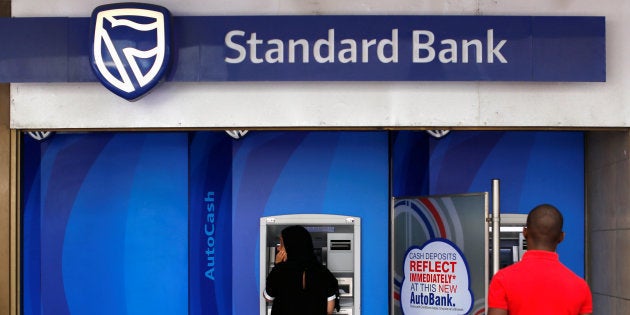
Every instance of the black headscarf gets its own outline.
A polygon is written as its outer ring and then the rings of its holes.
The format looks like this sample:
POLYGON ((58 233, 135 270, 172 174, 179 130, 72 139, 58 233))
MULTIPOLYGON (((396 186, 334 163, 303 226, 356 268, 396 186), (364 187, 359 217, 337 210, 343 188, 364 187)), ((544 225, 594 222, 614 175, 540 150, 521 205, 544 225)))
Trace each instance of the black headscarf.
POLYGON ((313 251, 313 244, 311 235, 303 226, 295 225, 283 229, 281 233, 283 240, 288 262, 296 263, 302 266, 309 265, 317 262, 316 258, 313 251))

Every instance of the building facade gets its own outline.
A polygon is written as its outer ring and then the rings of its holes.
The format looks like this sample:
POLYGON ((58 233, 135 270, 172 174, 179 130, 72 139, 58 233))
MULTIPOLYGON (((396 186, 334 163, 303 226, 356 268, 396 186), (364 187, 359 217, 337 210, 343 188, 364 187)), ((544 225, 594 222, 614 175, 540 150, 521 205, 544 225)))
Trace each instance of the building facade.
MULTIPOLYGON (((551 134, 581 134, 574 141, 584 140, 584 144, 572 146, 562 154, 581 154, 583 191, 578 193, 580 211, 568 210, 576 217, 583 245, 576 269, 581 269, 592 287, 596 313, 623 314, 630 308, 629 276, 624 269, 630 236, 627 232, 630 224, 628 154, 630 117, 626 109, 630 100, 630 65, 625 58, 630 49, 626 42, 630 4, 622 0, 592 1, 535 1, 524 4, 507 1, 399 1, 390 2, 366 1, 341 4, 333 1, 294 3, 275 1, 203 2, 159 1, 175 16, 387 15, 536 16, 605 16, 606 34, 606 82, 487 82, 482 80, 446 82, 419 81, 265 82, 166 82, 141 99, 131 103, 110 92, 97 82, 14 82, 2 85, 3 122, 2 137, 3 193, 2 224, 7 232, 1 239, 5 259, 0 304, 3 313, 18 314, 21 310, 21 271, 25 264, 20 259, 24 224, 17 219, 23 216, 20 183, 25 180, 19 157, 24 130, 105 132, 132 131, 143 133, 158 130, 174 134, 172 141, 184 143, 190 140, 180 134, 205 130, 217 131, 237 129, 272 133, 234 144, 232 166, 236 179, 251 186, 257 181, 247 182, 247 166, 268 166, 266 160, 246 150, 270 150, 269 154, 280 157, 287 148, 283 145, 264 147, 259 144, 277 137, 287 141, 338 141, 356 149, 347 153, 373 157, 357 160, 367 164, 373 178, 364 182, 381 184, 363 188, 385 196, 375 202, 382 202, 394 194, 382 181, 388 182, 387 148, 397 143, 392 137, 402 138, 419 130, 445 129, 465 134, 462 139, 486 132, 512 136, 511 132, 539 132, 544 140, 554 144, 551 134), (315 131, 326 131, 329 135, 309 134, 315 131), (287 133, 273 135, 279 128, 287 133), (342 132, 349 129, 362 132, 342 132)), ((99 2, 21 0, 1 3, 4 16, 23 17, 88 17, 99 2)), ((401 154, 415 158, 430 169, 445 161, 437 157, 442 144, 437 140, 420 139, 404 147, 425 146, 426 152, 401 154)), ((428 183, 400 184, 401 193, 428 194, 448 192, 438 179, 428 174, 428 183)), ((256 188, 252 186, 248 190, 235 190, 235 211, 250 211, 238 205, 256 199, 256 188)), ((386 308, 389 299, 376 297, 375 310, 386 308)), ((314 146, 295 146, 294 150, 313 150, 327 146, 319 144, 314 146)), ((336 184, 343 185, 345 172, 330 172, 339 178, 336 184)), ((335 152, 331 163, 343 161, 343 153, 335 152)), ((290 185, 293 178, 284 182, 268 182, 277 185, 290 185)), ((521 197, 526 201, 518 205, 526 205, 534 200, 521 197)), ((445 187, 458 186, 446 180, 445 187)), ((477 189, 473 184, 460 189, 477 189)), ((560 160, 569 162, 570 157, 562 156, 560 160)), ((329 196, 322 187, 321 196, 329 196)), ((561 189, 563 195, 574 194, 561 189)), ((244 281, 235 276, 234 282, 244 281)))

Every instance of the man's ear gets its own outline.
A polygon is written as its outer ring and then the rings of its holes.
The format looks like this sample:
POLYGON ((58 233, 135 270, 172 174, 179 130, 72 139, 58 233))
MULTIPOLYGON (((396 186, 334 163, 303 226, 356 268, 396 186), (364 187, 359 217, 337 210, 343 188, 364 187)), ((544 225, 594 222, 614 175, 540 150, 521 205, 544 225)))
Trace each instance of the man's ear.
POLYGON ((558 244, 562 242, 564 240, 565 236, 565 232, 562 232, 559 237, 558 240, 557 244, 558 242, 558 244))

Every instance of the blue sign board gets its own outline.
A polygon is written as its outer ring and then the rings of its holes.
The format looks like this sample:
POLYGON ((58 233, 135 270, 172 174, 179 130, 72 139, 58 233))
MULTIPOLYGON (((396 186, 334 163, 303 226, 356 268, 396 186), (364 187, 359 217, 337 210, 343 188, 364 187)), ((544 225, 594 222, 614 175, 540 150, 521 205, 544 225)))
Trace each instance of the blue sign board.
MULTIPOLYGON (((190 82, 213 81, 529 81, 602 82, 606 80, 605 43, 605 17, 521 16, 336 16, 189 16, 172 18, 172 61, 165 80, 190 82)), ((80 82, 97 80, 90 66, 90 20, 86 18, 0 18, 0 42, 13 44, 0 49, 0 82, 80 82)))

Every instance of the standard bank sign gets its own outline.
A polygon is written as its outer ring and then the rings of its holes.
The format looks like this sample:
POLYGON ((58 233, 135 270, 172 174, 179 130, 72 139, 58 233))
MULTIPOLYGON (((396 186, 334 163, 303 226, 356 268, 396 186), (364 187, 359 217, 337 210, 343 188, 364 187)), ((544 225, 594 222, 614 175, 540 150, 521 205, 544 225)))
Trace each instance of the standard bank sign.
POLYGON ((170 60, 170 12, 165 8, 153 5, 124 3, 100 6, 93 11, 91 23, 91 51, 90 58, 92 66, 97 77, 103 85, 116 94, 128 100, 133 100, 139 98, 153 88, 163 78, 170 60))
POLYGON ((526 81, 549 82, 606 82, 605 18, 584 16, 385 16, 376 15, 228 16, 171 16, 166 8, 147 4, 123 3, 102 6, 95 9, 91 18, 18 18, 0 19, 0 41, 13 44, 0 50, 0 82, 84 82, 99 81, 111 91, 130 101, 143 96, 161 81, 189 82, 314 81, 526 81))

